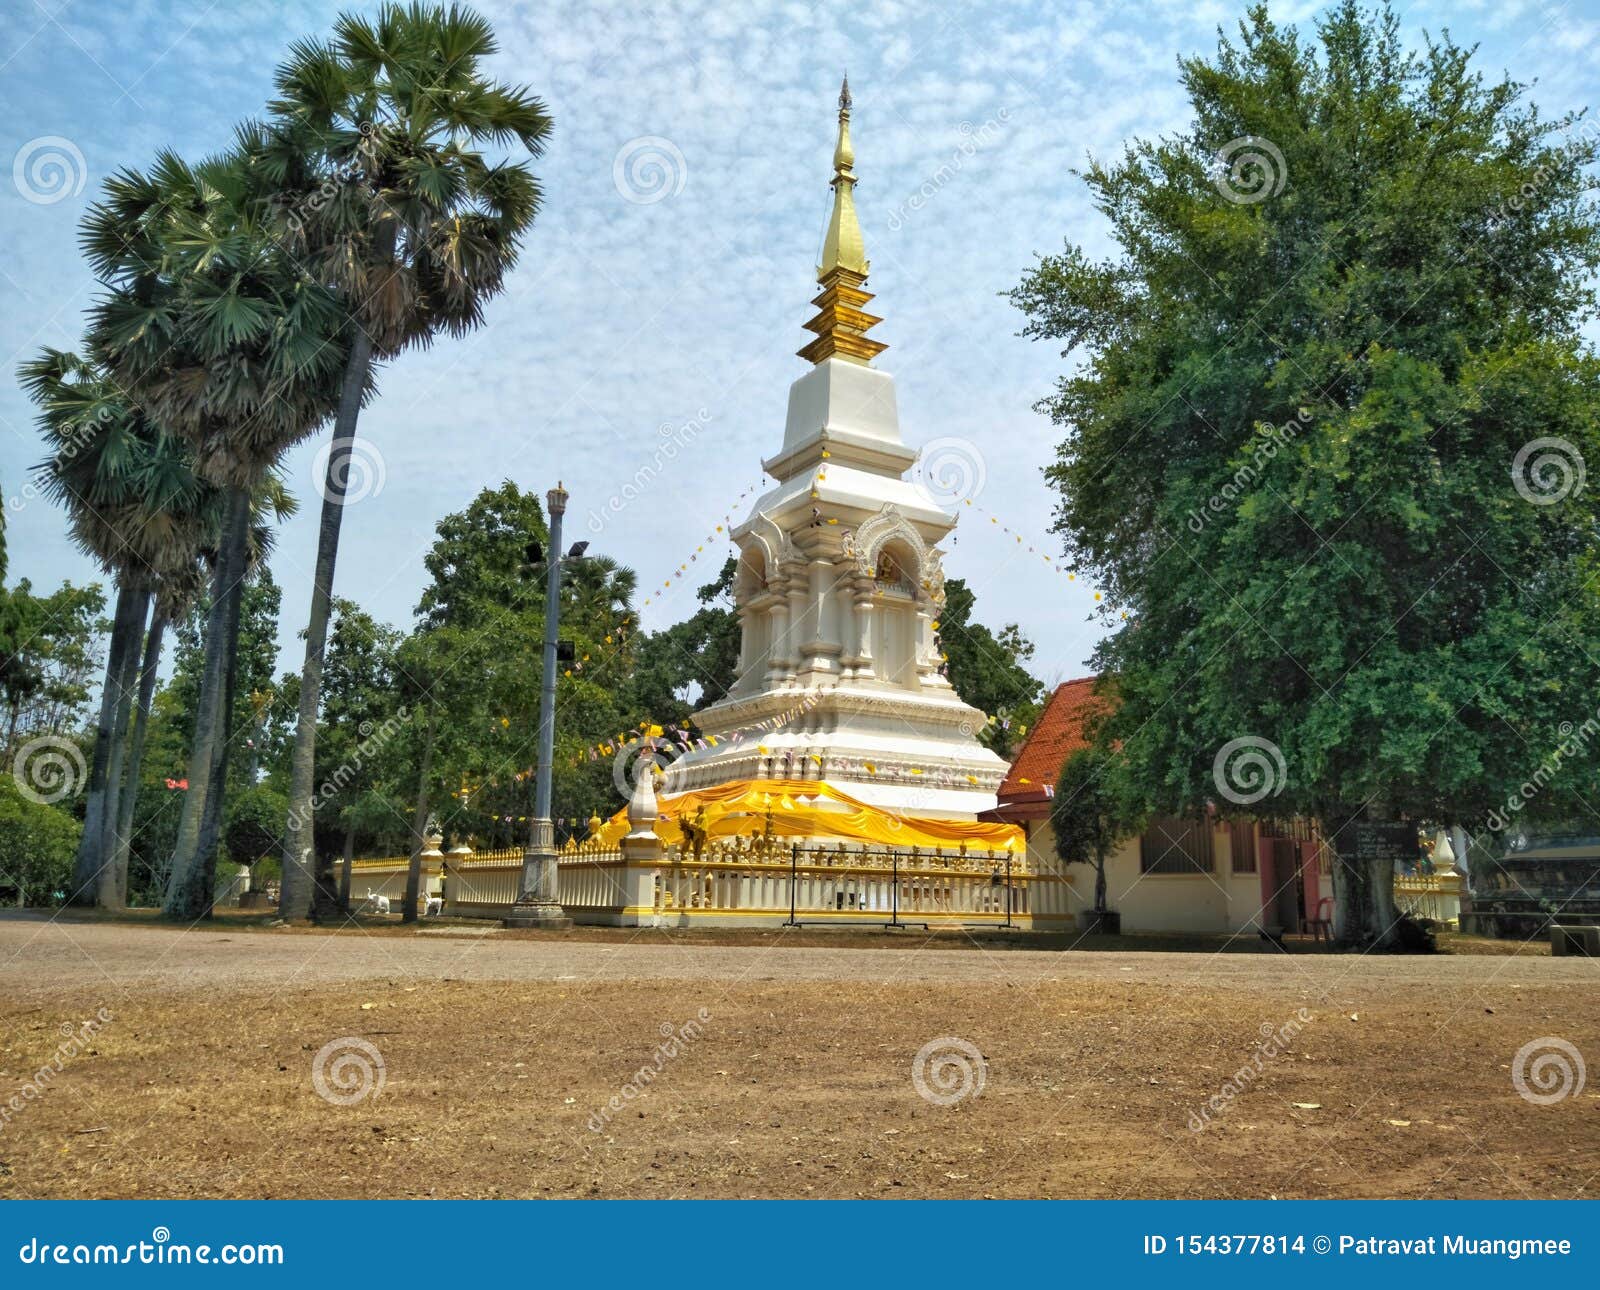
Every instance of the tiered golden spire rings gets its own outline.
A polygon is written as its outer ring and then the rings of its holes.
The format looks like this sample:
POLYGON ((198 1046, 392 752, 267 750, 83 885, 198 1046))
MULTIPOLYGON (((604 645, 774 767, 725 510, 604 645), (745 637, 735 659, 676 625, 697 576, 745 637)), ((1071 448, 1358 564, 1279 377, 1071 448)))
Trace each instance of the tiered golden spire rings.
POLYGON ((836 357, 866 365, 888 346, 866 337, 866 332, 882 319, 861 310, 873 295, 861 288, 870 269, 852 195, 857 181, 852 169, 854 158, 849 131, 851 98, 846 77, 839 98, 839 133, 834 157, 833 204, 817 278, 824 290, 811 302, 820 312, 804 325, 817 336, 798 354, 815 365, 836 357))

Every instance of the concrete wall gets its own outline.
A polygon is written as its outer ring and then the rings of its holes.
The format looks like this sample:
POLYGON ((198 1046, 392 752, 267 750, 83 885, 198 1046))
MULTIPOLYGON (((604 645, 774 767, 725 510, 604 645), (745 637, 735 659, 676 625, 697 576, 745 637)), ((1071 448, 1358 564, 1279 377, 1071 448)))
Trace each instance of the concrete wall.
MULTIPOLYGON (((1234 874, 1229 829, 1213 829, 1213 872, 1189 874, 1142 874, 1139 837, 1125 839, 1107 862, 1107 906, 1121 915, 1124 932, 1236 932, 1261 927, 1261 881, 1259 873, 1234 874)), ((1056 854, 1053 832, 1048 820, 1026 822, 1029 865, 1039 872, 1069 874, 1072 878, 1070 913, 1093 907, 1094 873, 1091 865, 1063 865, 1056 854)))

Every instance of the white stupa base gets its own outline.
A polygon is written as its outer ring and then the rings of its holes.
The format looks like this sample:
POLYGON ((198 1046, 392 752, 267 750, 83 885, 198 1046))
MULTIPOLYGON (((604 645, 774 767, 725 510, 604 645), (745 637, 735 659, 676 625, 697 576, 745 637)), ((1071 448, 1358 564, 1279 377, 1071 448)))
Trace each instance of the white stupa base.
POLYGON ((911 817, 971 820, 996 805, 996 792, 1008 765, 975 739, 985 717, 944 687, 920 694, 887 684, 880 688, 847 684, 824 688, 792 686, 718 704, 696 715, 702 730, 718 740, 715 745, 685 753, 666 768, 663 797, 739 781, 788 780, 824 782, 873 807, 911 817))

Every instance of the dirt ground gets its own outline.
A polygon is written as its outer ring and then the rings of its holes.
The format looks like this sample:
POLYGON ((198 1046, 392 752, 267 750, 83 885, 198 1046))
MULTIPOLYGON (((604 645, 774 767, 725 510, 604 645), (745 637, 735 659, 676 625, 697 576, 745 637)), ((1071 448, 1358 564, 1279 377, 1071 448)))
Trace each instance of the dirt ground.
MULTIPOLYGON (((1582 1086, 1543 1106, 1518 1094, 1512 1069, 1525 1045, 1567 1064, 1600 1058, 1600 962, 1479 952, 1405 958, 1260 951, 1254 944, 1148 951, 1133 937, 1088 952, 900 934, 482 934, 468 927, 321 932, 224 921, 191 929, 0 916, 0 1197, 77 1196, 1174 1196, 1589 1196, 1600 1183, 1600 1086, 1582 1086)), ((1556 1068, 1522 1062, 1531 1092, 1556 1068)))

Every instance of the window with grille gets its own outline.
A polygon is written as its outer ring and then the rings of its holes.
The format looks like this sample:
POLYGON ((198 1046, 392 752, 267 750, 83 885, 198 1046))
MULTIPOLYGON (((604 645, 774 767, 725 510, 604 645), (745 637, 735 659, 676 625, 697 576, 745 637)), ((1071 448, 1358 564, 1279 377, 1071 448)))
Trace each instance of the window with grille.
POLYGON ((1229 825, 1232 874, 1241 875, 1257 874, 1258 864, 1253 822, 1248 820, 1233 820, 1229 825))
POLYGON ((1148 874, 1197 874, 1213 872, 1214 866, 1210 821, 1158 817, 1152 820, 1141 837, 1141 872, 1148 874))

